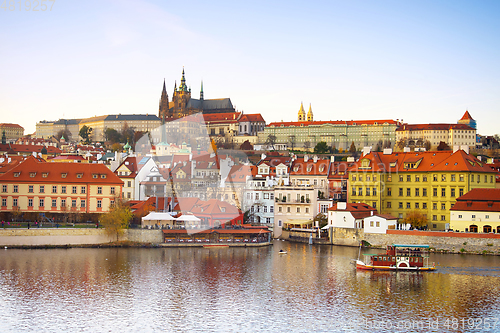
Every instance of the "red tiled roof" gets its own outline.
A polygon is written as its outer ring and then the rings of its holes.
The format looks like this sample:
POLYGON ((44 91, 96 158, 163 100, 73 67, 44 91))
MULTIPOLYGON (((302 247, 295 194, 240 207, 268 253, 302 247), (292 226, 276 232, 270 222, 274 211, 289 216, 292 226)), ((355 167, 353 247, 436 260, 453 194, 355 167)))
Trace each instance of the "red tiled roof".
POLYGON ((458 200, 456 201, 496 201, 500 202, 500 189, 498 189, 476 188, 471 190, 465 194, 456 199, 458 200))
POLYGON ((237 122, 241 115, 241 112, 232 112, 228 113, 219 113, 207 114, 203 114, 203 117, 206 123, 210 122, 211 123, 217 123, 221 122, 226 123, 237 122))
POLYGON ((350 121, 318 121, 306 122, 308 121, 300 122, 274 122, 267 125, 266 127, 281 127, 282 124, 284 127, 293 126, 299 126, 324 125, 328 124, 335 125, 347 125, 351 126, 360 125, 376 125, 374 124, 382 125, 386 124, 395 125, 399 124, 393 120, 352 120, 350 121))
POLYGON ((17 124, 9 123, 0 123, 0 128, 8 127, 13 128, 19 128, 24 130, 25 129, 21 126, 17 124))
POLYGON ((464 114, 460 120, 474 120, 471 116, 469 112, 468 113, 468 109, 464 114))
POLYGON ((62 152, 60 149, 52 146, 35 145, 15 144, 0 144, 0 151, 4 152, 9 151, 13 151, 17 153, 31 153, 33 152, 40 153, 44 146, 47 150, 47 154, 61 154, 62 152))
POLYGON ((0 181, 7 181, 19 183, 100 183, 122 185, 123 183, 116 175, 103 164, 79 163, 52 163, 42 162, 31 156, 25 160, 14 168, 0 176, 0 181), (96 179, 93 175, 97 175, 96 179), (81 175, 80 178, 76 175, 81 175), (18 176, 14 177, 16 173, 18 176))
POLYGON ((330 160, 318 159, 316 163, 312 158, 305 162, 303 158, 294 161, 293 162, 290 173, 291 176, 296 175, 303 175, 316 176, 314 175, 320 176, 322 175, 327 177, 328 173, 330 160))
POLYGON ((402 126, 395 130, 398 131, 407 131, 409 130, 413 131, 426 130, 448 130, 452 129, 457 130, 474 130, 473 128, 467 125, 463 124, 405 124, 402 126))
POLYGON ((373 152, 363 157, 350 168, 348 172, 382 172, 389 171, 393 172, 402 171, 408 172, 443 171, 485 172, 488 173, 495 173, 495 170, 478 160, 473 155, 469 155, 462 150, 459 150, 454 153, 450 151, 432 151, 422 152, 400 153, 385 154, 377 152, 373 152), (409 168, 405 169, 406 163, 414 163, 422 159, 416 168, 409 168), (369 168, 362 168, 362 161, 367 159, 371 162, 369 168))
POLYGON ((260 113, 258 114, 245 114, 238 120, 241 122, 265 122, 265 121, 260 113))

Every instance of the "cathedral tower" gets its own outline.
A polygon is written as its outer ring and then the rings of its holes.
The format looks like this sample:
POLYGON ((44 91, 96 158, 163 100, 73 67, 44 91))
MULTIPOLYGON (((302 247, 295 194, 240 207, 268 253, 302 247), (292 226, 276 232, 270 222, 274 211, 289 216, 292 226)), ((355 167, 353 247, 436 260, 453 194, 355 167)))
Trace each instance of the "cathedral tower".
POLYGON ((313 116, 311 104, 310 105, 309 110, 307 114, 307 120, 308 122, 312 122, 313 120, 313 116))
POLYGON ((306 117, 305 116, 305 112, 303 107, 303 103, 301 101, 301 105, 298 113, 298 119, 299 123, 301 121, 305 121, 306 117))
POLYGON ((158 116, 164 124, 166 120, 167 122, 167 117, 170 116, 169 113, 169 106, 168 95, 166 90, 165 79, 164 80, 163 88, 159 104, 159 112, 158 116))

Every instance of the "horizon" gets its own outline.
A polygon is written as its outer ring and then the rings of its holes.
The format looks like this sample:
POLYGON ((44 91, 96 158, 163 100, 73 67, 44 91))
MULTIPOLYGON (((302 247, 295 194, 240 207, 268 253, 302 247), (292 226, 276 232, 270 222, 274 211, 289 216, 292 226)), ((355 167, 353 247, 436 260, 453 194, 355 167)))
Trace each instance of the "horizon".
POLYGON ((310 103, 316 121, 398 119, 410 124, 456 123, 467 110, 477 122, 477 134, 498 135, 500 76, 498 61, 500 50, 500 3, 493 1, 473 3, 463 1, 377 2, 362 1, 321 3, 279 2, 235 3, 224 1, 208 3, 194 1, 187 9, 184 3, 164 3, 158 0, 144 1, 90 1, 82 3, 68 3, 56 0, 46 3, 52 10, 39 11, 27 10, 16 1, 14 10, 0 8, 0 40, 2 45, 0 91, 1 122, 23 125, 26 135, 35 132, 36 123, 44 120, 75 119, 112 114, 157 114, 164 78, 170 100, 176 80, 179 85, 183 67, 193 98, 198 98, 202 80, 205 99, 230 98, 236 110, 247 114, 260 113, 267 123, 296 121, 301 102, 307 110, 310 103))

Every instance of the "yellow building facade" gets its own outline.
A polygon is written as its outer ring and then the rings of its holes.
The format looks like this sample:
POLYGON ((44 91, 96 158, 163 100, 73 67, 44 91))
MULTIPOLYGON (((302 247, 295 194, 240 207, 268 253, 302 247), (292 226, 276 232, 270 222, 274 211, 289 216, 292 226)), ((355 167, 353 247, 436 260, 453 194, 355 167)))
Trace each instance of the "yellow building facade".
POLYGON ((454 153, 450 151, 434 152, 396 153, 389 154, 371 153, 363 157, 349 169, 348 196, 348 202, 352 203, 359 202, 369 204, 383 214, 390 214, 398 218, 400 224, 410 211, 418 211, 426 216, 428 228, 432 230, 445 230, 450 222, 450 209, 455 203, 457 198, 475 188, 496 188, 495 172, 471 155, 466 154, 463 150, 459 150, 454 153))

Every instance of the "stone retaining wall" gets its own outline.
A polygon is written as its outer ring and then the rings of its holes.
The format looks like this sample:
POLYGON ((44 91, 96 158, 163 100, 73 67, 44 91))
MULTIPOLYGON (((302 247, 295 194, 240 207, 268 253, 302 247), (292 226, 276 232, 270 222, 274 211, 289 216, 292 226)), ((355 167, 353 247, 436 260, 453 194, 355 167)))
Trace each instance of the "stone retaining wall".
MULTIPOLYGON (((6 229, 0 229, 0 246, 46 246, 77 245, 94 245, 103 244, 116 241, 116 236, 108 236, 104 229, 80 228, 41 228, 23 229, 10 228, 6 229)), ((161 230, 133 229, 126 229, 123 234, 119 237, 119 241, 127 241, 143 243, 159 243, 163 242, 163 235, 161 230)))
POLYGON ((449 232, 419 231, 392 230, 388 230, 386 234, 380 234, 364 233, 363 229, 339 228, 332 228, 330 232, 332 243, 335 245, 358 246, 363 240, 369 243, 372 247, 383 248, 391 244, 428 244, 434 251, 439 251, 455 253, 483 253, 500 254, 500 234, 494 234, 463 233, 449 232))

